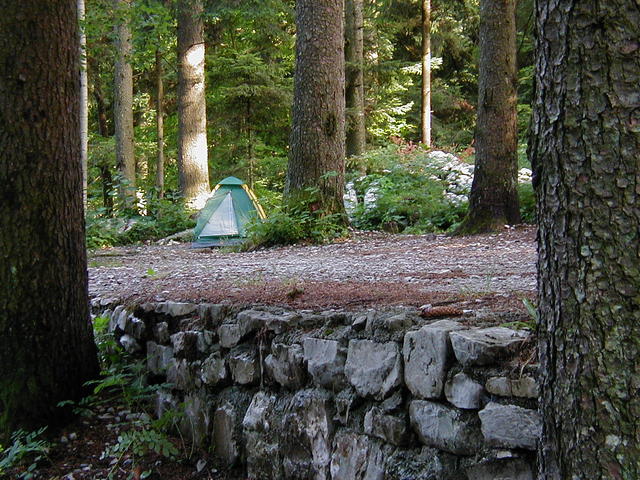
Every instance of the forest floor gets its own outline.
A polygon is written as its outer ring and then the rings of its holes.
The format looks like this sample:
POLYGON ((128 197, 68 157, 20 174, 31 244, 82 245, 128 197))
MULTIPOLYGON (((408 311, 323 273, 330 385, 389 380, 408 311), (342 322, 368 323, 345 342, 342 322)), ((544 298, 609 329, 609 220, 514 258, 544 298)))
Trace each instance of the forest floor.
POLYGON ((497 311, 523 308, 521 298, 533 296, 536 286, 535 261, 536 254, 535 229, 527 225, 495 234, 464 237, 451 237, 443 235, 394 235, 379 233, 357 233, 347 240, 320 246, 294 246, 239 253, 213 249, 191 249, 189 244, 135 246, 104 249, 91 252, 89 258, 89 288, 91 297, 107 298, 132 303, 164 300, 244 304, 266 304, 308 309, 344 308, 352 310, 391 305, 418 306, 429 303, 447 302, 480 304, 497 311))
MULTIPOLYGON (((129 303, 147 301, 206 301, 220 303, 281 305, 301 309, 345 308, 353 310, 391 305, 418 306, 429 303, 447 303, 478 312, 524 312, 522 298, 534 298, 536 284, 535 263, 536 251, 534 227, 520 227, 495 234, 460 238, 441 235, 406 236, 375 233, 357 233, 351 239, 323 246, 300 246, 277 248, 245 253, 235 253, 222 250, 192 249, 186 244, 121 247, 89 252, 89 288, 90 296, 118 300, 129 303)), ((209 469, 207 452, 183 450, 190 453, 190 459, 174 463, 154 454, 146 454, 136 460, 127 454, 116 465, 111 458, 100 458, 106 447, 117 443, 118 435, 132 427, 121 407, 94 407, 91 416, 79 418, 60 432, 55 432, 47 466, 39 468, 34 478, 54 480, 105 479, 138 479, 142 471, 151 471, 150 479, 176 480, 189 479, 237 479, 209 469)), ((20 470, 13 470, 9 478, 18 478, 20 470)), ((174 443, 181 448, 179 439, 174 443)))

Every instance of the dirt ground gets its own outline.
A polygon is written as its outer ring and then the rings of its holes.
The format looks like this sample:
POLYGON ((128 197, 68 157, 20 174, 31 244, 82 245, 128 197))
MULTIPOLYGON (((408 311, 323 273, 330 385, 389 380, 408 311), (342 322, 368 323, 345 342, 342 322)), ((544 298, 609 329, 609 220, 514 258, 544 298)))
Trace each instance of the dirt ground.
POLYGON ((536 285, 535 266, 535 228, 519 227, 496 234, 459 238, 440 235, 407 236, 376 233, 355 233, 351 239, 323 246, 294 246, 239 253, 216 249, 193 249, 187 244, 122 247, 93 251, 89 257, 89 288, 91 296, 131 302, 171 300, 245 304, 257 303, 314 309, 338 308, 355 309, 398 304, 419 306, 427 303, 452 302, 460 303, 479 302, 498 310, 521 309, 521 297, 533 297, 536 285))

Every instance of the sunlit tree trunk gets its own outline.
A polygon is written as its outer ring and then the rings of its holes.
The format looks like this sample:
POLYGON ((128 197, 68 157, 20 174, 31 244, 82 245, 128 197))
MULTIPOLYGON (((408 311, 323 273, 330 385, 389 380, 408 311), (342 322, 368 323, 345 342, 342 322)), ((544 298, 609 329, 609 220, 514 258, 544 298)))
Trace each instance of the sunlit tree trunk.
POLYGON ((88 136, 89 132, 88 128, 88 87, 87 68, 86 45, 86 35, 84 30, 85 8, 85 0, 77 0, 78 20, 80 24, 79 32, 80 50, 80 126, 81 148, 81 159, 83 178, 83 203, 85 211, 87 206, 87 187, 88 165, 88 136))
POLYGON ((121 177, 120 194, 120 199, 125 209, 135 209, 136 203, 136 175, 134 149, 133 102, 133 79, 131 61, 132 41, 128 17, 131 0, 114 0, 118 22, 116 26, 116 52, 114 106, 114 119, 116 146, 116 160, 121 177))
POLYGON ((429 148, 431 145, 431 0, 422 0, 422 57, 421 61, 422 67, 421 111, 421 139, 423 144, 429 148))
POLYGON ((178 60, 179 64, 178 107, 179 122, 178 163, 181 191, 186 201, 195 208, 202 208, 210 190, 207 149, 205 82, 205 47, 203 29, 203 7, 202 0, 178 0, 178 60))
POLYGON ((517 102, 516 85, 517 81, 516 54, 515 0, 480 0, 480 51, 478 113, 476 132, 476 155, 474 176, 469 201, 469 211, 457 233, 479 233, 503 229, 505 224, 513 225, 521 222, 517 189, 517 102))
POLYGON ((343 212, 345 137, 344 57, 343 0, 298 0, 296 4, 296 23, 298 31, 296 41, 296 59, 292 121, 291 146, 287 176, 286 195, 292 200, 304 194, 307 187, 317 188, 319 192, 318 204, 313 207, 328 213, 343 212))
POLYGON ((30 430, 39 425, 59 423, 64 417, 56 406, 62 400, 79 400, 84 394, 83 384, 99 372, 89 317, 80 152, 79 95, 79 44, 76 0, 4 0, 0 20, 0 187, 0 439, 19 427, 30 430))
POLYGON ((157 143, 157 153, 156 168, 155 185, 157 192, 158 198, 164 198, 164 104, 164 87, 163 78, 162 55, 160 51, 156 49, 155 60, 156 88, 156 121, 157 143))
POLYGON ((539 454, 540 480, 603 479, 640 479, 640 266, 640 10, 636 0, 613 0, 606 2, 561 0, 552 2, 540 0, 536 4, 537 16, 536 93, 534 99, 533 133, 530 150, 538 199, 539 234, 538 282, 539 286, 539 352, 542 372, 541 405, 543 416, 543 433, 539 454))
POLYGON ((366 139, 364 80, 364 40, 363 0, 345 0, 345 78, 346 86, 345 90, 347 115, 346 120, 346 152, 347 156, 361 155, 365 151, 366 139))

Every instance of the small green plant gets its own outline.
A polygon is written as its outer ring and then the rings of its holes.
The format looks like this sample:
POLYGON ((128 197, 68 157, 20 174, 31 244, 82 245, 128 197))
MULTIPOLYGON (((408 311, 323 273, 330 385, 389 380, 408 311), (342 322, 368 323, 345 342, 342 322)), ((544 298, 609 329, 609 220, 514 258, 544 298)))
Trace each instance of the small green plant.
POLYGON ((50 446, 49 442, 40 438, 46 430, 46 426, 36 431, 32 432, 27 432, 21 429, 13 433, 11 437, 11 445, 4 451, 0 445, 0 476, 5 475, 9 470, 24 465, 25 469, 17 478, 28 480, 34 477, 39 464, 48 459, 48 454, 50 446))

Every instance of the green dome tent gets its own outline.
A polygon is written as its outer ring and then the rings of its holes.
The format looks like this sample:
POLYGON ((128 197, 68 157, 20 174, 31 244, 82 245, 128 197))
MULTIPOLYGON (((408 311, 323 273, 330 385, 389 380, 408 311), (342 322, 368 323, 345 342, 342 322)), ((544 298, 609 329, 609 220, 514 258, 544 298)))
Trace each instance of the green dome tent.
POLYGON ((195 240, 192 246, 197 248, 202 247, 213 247, 240 244, 246 235, 246 228, 248 223, 256 218, 264 219, 265 215, 254 194, 243 181, 235 177, 227 177, 214 188, 204 207, 200 212, 194 232, 195 240))

